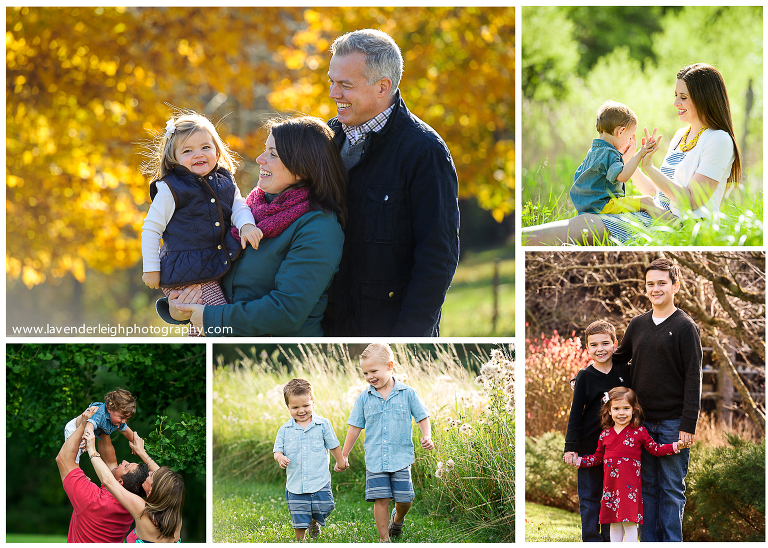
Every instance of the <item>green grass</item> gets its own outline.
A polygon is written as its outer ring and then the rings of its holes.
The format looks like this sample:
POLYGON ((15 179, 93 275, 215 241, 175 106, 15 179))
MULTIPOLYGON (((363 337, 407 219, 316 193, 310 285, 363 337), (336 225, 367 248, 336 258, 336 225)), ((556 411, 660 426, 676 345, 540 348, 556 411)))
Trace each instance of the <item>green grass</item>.
MULTIPOLYGON (((272 542, 295 542, 295 536, 286 504, 284 484, 268 484, 214 479, 213 502, 213 542, 267 543, 272 542)), ((373 515, 373 504, 365 502, 363 489, 351 490, 343 488, 334 493, 336 508, 326 521, 319 538, 313 541, 307 537, 309 542, 360 542, 371 543, 379 541, 373 515)), ((427 510, 417 500, 407 516, 402 536, 394 542, 450 542, 454 540, 451 523, 428 515, 427 510)), ((468 538, 465 542, 488 542, 481 538, 468 538)), ((334 475, 333 480, 342 475, 334 475)))
POLYGON ((581 524, 579 514, 526 501, 525 506, 525 542, 581 542, 581 524))
POLYGON ((472 337, 513 336, 515 319, 515 294, 514 290, 515 270, 515 262, 512 248, 502 248, 463 255, 443 305, 441 324, 441 336, 450 337, 472 337), (493 307, 492 284, 495 258, 500 258, 499 269, 498 316, 495 332, 492 327, 493 307))
MULTIPOLYGON (((762 179, 758 173, 745 176, 743 185, 731 195, 721 208, 723 216, 719 221, 708 222, 683 216, 681 225, 656 221, 650 228, 638 227, 636 235, 627 245, 680 246, 703 245, 710 246, 761 246, 763 242, 763 216, 762 179)), ((523 228, 571 218, 577 214, 570 200, 569 191, 578 162, 566 155, 561 155, 550 166, 547 160, 536 171, 524 170, 521 221, 523 228)), ((640 194, 629 181, 626 186, 627 196, 640 194)), ((614 245, 606 239, 598 245, 614 245)), ((527 244, 523 236, 523 245, 527 244)))
POLYGON ((46 535, 24 534, 6 534, 6 543, 67 543, 67 535, 46 535))

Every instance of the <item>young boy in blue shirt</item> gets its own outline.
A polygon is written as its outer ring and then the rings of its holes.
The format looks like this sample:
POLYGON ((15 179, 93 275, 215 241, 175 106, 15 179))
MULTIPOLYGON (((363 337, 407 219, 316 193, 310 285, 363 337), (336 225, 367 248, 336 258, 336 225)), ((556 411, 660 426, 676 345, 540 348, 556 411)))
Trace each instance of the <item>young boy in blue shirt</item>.
POLYGON ((329 420, 314 412, 314 395, 311 383, 302 379, 293 379, 284 386, 284 398, 291 417, 278 431, 273 449, 274 457, 282 469, 287 469, 286 499, 297 541, 302 542, 308 530, 311 538, 317 538, 321 526, 325 526, 325 520, 335 507, 331 489, 331 478, 329 470, 329 450, 336 460, 335 471, 344 471, 348 466, 342 455, 340 445, 329 420))
POLYGON ((635 152, 636 142, 635 134, 638 126, 638 119, 632 110, 624 104, 608 100, 597 110, 596 128, 600 137, 593 140, 592 147, 574 175, 574 183, 570 190, 570 197, 578 213, 591 213, 614 214, 644 210, 655 218, 663 216, 667 211, 653 203, 653 196, 625 196, 625 182, 629 181, 639 165, 640 161, 656 143, 651 139, 635 152))
MULTIPOLYGON (((101 434, 111 435, 117 429, 130 442, 134 442, 134 434, 132 430, 127 424, 127 420, 131 418, 136 412, 136 402, 134 396, 127 390, 119 388, 104 395, 104 402, 92 402, 88 407, 96 407, 97 411, 93 415, 86 423, 84 432, 92 431, 98 440, 101 434)), ((65 425, 65 441, 79 428, 82 416, 78 415, 65 425)), ((85 441, 83 438, 74 462, 79 463, 80 457, 85 448, 85 441)))
POLYGON ((369 386, 356 399, 348 421, 349 426, 342 454, 346 466, 348 466, 348 457, 361 432, 365 428, 366 501, 374 503, 374 516, 380 540, 385 542, 401 534, 405 517, 415 497, 410 470, 411 465, 415 461, 411 417, 416 421, 421 431, 421 446, 428 450, 434 449, 428 412, 423 402, 415 390, 393 378, 394 356, 388 344, 375 343, 369 345, 361 355, 361 368, 365 379, 369 386), (394 498, 395 508, 389 514, 389 503, 394 498))

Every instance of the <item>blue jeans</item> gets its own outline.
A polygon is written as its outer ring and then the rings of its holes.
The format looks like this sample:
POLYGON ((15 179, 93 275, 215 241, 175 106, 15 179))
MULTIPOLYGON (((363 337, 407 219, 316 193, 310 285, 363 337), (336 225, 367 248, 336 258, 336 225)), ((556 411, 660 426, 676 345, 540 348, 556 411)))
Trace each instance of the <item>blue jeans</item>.
MULTIPOLYGON (((644 518, 641 528, 641 542, 682 542, 682 524, 685 501, 685 479, 688 469, 690 449, 683 449, 678 454, 656 457, 644 450, 641 454, 641 475, 644 518)), ((679 439, 679 419, 647 422, 643 425, 656 442, 662 444, 672 443, 679 439)))
POLYGON ((577 488, 579 499, 579 506, 582 529, 582 542, 610 542, 610 525, 606 524, 601 527, 599 520, 603 488, 603 465, 585 468, 579 468, 577 472, 577 488))

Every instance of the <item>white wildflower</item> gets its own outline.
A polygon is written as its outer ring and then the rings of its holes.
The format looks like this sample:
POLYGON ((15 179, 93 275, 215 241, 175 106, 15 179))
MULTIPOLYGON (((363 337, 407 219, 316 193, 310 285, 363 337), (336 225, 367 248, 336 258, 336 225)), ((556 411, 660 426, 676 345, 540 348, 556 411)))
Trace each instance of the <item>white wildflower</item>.
POLYGON ((448 459, 447 463, 446 461, 446 466, 449 470, 453 470, 455 466, 455 464, 453 460, 452 459, 448 459))
POLYGON ((461 426, 460 431, 465 434, 469 434, 471 431, 471 426, 468 424, 466 423, 461 426))
POLYGON ((492 361, 493 362, 489 362, 482 366, 481 371, 481 375, 491 380, 496 379, 501 372, 500 366, 496 363, 492 361))

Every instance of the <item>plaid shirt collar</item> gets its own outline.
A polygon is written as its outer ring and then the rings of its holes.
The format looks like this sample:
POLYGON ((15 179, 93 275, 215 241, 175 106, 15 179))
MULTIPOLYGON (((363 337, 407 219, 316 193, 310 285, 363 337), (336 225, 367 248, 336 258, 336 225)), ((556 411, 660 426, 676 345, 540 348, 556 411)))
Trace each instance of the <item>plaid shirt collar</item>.
POLYGON ((368 133, 372 132, 378 132, 383 128, 394 108, 395 104, 394 104, 387 109, 370 120, 357 126, 348 126, 342 123, 342 128, 350 142, 350 146, 354 146, 365 140, 368 133))

